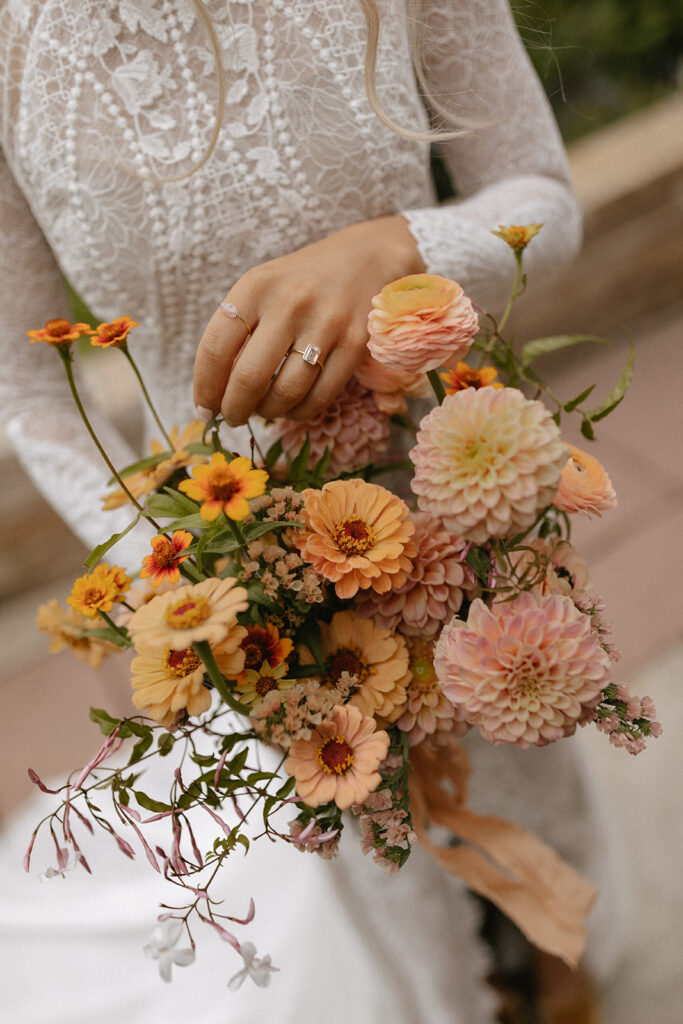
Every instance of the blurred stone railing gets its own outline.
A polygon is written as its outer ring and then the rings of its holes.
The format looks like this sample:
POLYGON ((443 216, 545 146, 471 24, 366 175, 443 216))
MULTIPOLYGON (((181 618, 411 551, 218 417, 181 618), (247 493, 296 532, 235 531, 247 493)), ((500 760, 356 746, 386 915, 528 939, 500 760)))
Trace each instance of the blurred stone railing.
MULTIPOLYGON (((513 325, 517 336, 526 338, 561 332, 625 334, 624 328, 683 299, 683 94, 678 93, 657 105, 599 131, 570 147, 570 158, 577 194, 585 215, 585 241, 580 260, 560 274, 533 301, 520 306, 513 325)), ((0 602, 48 580, 75 575, 85 552, 37 492, 19 466, 6 441, 0 435, 0 522, 2 526, 2 556, 0 560, 0 602)), ((110 363, 103 371, 107 383, 94 381, 99 408, 112 410, 114 417, 129 428, 138 422, 135 388, 122 373, 122 360, 117 364, 115 393, 110 363)))

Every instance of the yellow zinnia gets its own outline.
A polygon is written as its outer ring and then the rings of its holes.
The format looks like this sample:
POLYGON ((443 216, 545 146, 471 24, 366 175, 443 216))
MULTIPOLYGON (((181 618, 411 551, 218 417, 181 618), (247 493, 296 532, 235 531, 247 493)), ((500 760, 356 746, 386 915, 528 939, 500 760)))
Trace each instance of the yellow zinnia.
POLYGON ((131 580, 121 568, 115 566, 109 567, 108 563, 100 563, 92 572, 77 579, 74 584, 67 602, 74 609, 90 618, 95 618, 99 611, 107 613, 112 610, 114 604, 119 598, 131 585, 131 580))

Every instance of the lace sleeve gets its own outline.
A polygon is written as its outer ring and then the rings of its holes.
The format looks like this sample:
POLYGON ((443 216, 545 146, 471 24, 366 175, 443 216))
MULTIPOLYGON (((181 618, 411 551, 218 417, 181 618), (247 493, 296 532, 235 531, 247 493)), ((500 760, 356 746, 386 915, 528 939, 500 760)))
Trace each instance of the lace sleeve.
MULTIPOLYGON (((84 428, 73 404, 57 353, 41 342, 29 345, 25 329, 42 326, 46 320, 66 314, 66 298, 60 270, 0 151, 0 274, 3 284, 0 306, 0 409, 7 434, 35 486, 89 548, 125 527, 131 519, 130 508, 105 513, 100 510, 100 497, 108 488, 108 472, 84 428)), ((134 462, 136 455, 105 419, 89 409, 98 436, 106 439, 107 449, 116 466, 134 462)), ((129 566, 135 565, 147 541, 139 536, 126 538, 116 548, 115 558, 129 566)))
POLYGON ((425 4, 423 56, 429 89, 436 100, 454 114, 482 127, 440 147, 459 195, 459 203, 438 208, 411 210, 405 214, 429 271, 456 278, 476 302, 492 311, 503 306, 511 287, 515 269, 513 253, 490 232, 500 224, 544 223, 544 228, 525 254, 525 265, 532 283, 538 270, 545 272, 568 261, 578 250, 581 234, 581 217, 571 189, 564 150, 552 112, 519 37, 506 0, 470 0, 466 2, 431 0, 425 4))

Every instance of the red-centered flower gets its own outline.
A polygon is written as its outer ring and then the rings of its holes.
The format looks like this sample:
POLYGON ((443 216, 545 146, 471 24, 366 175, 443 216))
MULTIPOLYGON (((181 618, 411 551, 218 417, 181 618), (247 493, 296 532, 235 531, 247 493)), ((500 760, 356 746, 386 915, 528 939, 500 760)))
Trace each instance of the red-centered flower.
POLYGON ((173 583, 178 582, 180 575, 179 565, 191 556, 181 553, 193 542, 193 535, 186 531, 180 530, 174 532, 170 541, 164 535, 159 535, 153 538, 151 542, 153 552, 143 558, 143 567, 139 574, 141 578, 151 577, 152 585, 156 587, 162 582, 173 583))
POLYGON ((453 394, 461 390, 468 388, 478 389, 484 387, 503 388, 503 383, 494 381, 498 372, 494 366, 488 366, 477 369, 472 368, 466 363, 461 361, 456 364, 455 368, 442 372, 439 375, 444 384, 446 394, 453 394))
POLYGON ((48 321, 43 329, 26 332, 31 342, 42 341, 54 346, 68 345, 90 331, 90 325, 86 323, 80 323, 70 324, 68 320, 63 318, 59 318, 48 321))
POLYGON ((222 510, 228 518, 241 522, 249 513, 248 499, 262 495, 265 491, 268 475, 265 470, 254 469, 251 460, 242 456, 236 458, 229 462, 222 453, 214 453, 208 465, 199 465, 192 468, 193 479, 184 480, 178 486, 179 490, 186 494, 193 500, 201 502, 200 515, 207 522, 216 521, 222 510))
POLYGON ((284 663, 293 648, 293 641, 287 637, 280 637, 278 628, 269 621, 264 627, 257 624, 251 624, 246 627, 247 632, 240 645, 245 654, 244 671, 240 677, 240 683, 246 683, 246 670, 259 670, 265 661, 270 668, 275 668, 284 663))
POLYGON ((123 346, 131 329, 140 325, 126 315, 115 319, 110 323, 101 323, 94 329, 90 329, 84 333, 91 335, 90 340, 92 346, 106 348, 123 346))

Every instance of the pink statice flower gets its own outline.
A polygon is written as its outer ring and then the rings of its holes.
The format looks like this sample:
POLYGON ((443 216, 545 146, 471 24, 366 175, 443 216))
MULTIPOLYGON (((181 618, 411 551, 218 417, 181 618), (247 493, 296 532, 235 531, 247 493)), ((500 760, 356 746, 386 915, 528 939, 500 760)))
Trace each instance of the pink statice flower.
POLYGON ((415 373, 393 368, 377 361, 368 355, 362 364, 355 370, 354 377, 371 392, 379 410, 386 415, 405 414, 408 408, 405 396, 427 398, 431 390, 425 373, 415 373))
POLYGON ((380 626, 393 631, 397 630, 406 635, 428 637, 434 636, 443 624, 459 611, 465 596, 471 599, 478 593, 478 584, 463 558, 467 544, 462 538, 452 535, 439 520, 426 513, 411 514, 415 529, 414 539, 417 549, 408 578, 402 586, 386 594, 377 594, 373 591, 364 591, 357 599, 355 609, 361 616, 372 617, 380 626))
POLYGON ((478 317, 470 300, 457 282, 432 274, 417 274, 402 278, 387 285, 372 300, 373 308, 368 317, 369 342, 367 348, 374 359, 392 368, 415 373, 429 371, 447 362, 464 358, 478 329, 478 317))
POLYGON ((566 457, 566 449, 560 438, 559 430, 546 407, 538 401, 528 399, 518 390, 506 387, 498 390, 492 388, 466 389, 446 397, 442 405, 433 409, 421 422, 416 445, 409 454, 416 468, 411 486, 418 499, 419 508, 441 518, 446 528, 475 543, 482 543, 491 538, 507 537, 531 526, 541 510, 552 502, 566 457))
POLYGON ((379 410, 372 393, 352 378, 332 402, 316 418, 304 422, 285 419, 276 420, 275 426, 280 434, 284 452, 293 458, 299 452, 308 433, 310 441, 308 468, 312 468, 324 454, 326 447, 330 450, 329 472, 336 476, 363 466, 371 461, 387 448, 390 434, 390 421, 388 416, 379 410))
POLYGON ((297 818, 289 823, 290 835, 290 841, 300 852, 313 852, 325 860, 330 860, 337 856, 341 834, 339 829, 333 829, 325 832, 313 818, 306 826, 297 818))
POLYGON ((489 609, 480 598, 473 602, 466 622, 455 619, 443 629, 435 649, 435 668, 445 694, 456 706, 463 719, 479 729, 484 739, 494 744, 510 743, 525 748, 531 745, 541 746, 573 733, 586 710, 598 704, 603 689, 609 682, 610 659, 592 632, 590 619, 578 610, 570 598, 559 595, 544 595, 533 589, 521 593, 512 600, 495 604, 489 609))

